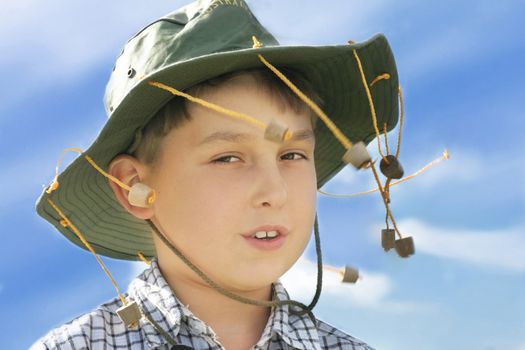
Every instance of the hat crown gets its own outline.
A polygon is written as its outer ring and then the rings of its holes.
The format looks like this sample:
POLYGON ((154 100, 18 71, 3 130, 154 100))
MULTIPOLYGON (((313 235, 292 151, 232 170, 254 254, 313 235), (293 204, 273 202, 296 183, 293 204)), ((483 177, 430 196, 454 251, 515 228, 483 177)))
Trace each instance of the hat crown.
POLYGON ((113 112, 123 100, 125 96, 145 78, 169 66, 216 53, 248 49, 252 48, 252 42, 251 35, 255 35, 265 46, 272 46, 279 45, 278 41, 260 24, 243 0, 198 0, 152 22, 137 33, 126 43, 115 64, 105 92, 104 101, 107 115, 111 117, 113 112))

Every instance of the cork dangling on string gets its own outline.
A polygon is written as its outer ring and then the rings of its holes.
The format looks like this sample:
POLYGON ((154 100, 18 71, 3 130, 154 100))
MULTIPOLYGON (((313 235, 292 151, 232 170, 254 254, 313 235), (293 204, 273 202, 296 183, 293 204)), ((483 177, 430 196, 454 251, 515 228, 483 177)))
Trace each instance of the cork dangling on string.
MULTIPOLYGON (((347 198, 379 191, 385 206, 386 212, 386 228, 381 231, 381 244, 385 252, 394 248, 399 256, 403 258, 407 258, 415 253, 414 242, 412 237, 402 237, 390 209, 391 198, 390 197, 390 186, 396 185, 420 174, 438 162, 449 158, 448 150, 444 151, 443 156, 435 160, 417 172, 403 179, 404 171, 398 159, 399 155, 404 115, 404 108, 402 91, 400 86, 398 86, 398 94, 400 105, 400 124, 395 155, 390 154, 387 135, 387 123, 384 124, 384 135, 385 139, 386 155, 382 152, 381 141, 375 109, 370 88, 382 80, 386 80, 390 79, 390 74, 384 73, 375 77, 368 85, 359 56, 354 48, 352 51, 356 61, 363 86, 369 103, 371 119, 375 130, 379 154, 381 155, 380 168, 381 172, 386 178, 385 184, 382 186, 375 168, 373 161, 369 161, 367 167, 371 169, 377 184, 377 188, 368 191, 346 195, 329 193, 324 191, 318 190, 321 193, 332 197, 347 198), (389 224, 389 218, 395 228, 390 230, 389 224), (400 239, 395 239, 396 233, 400 239), (399 180, 392 183, 392 179, 399 180)), ((354 44, 351 40, 347 43, 354 44)))
MULTIPOLYGON (((370 89, 370 87, 381 80, 387 80, 391 77, 388 73, 382 74, 374 79, 368 84, 361 61, 355 48, 352 51, 357 64, 362 83, 364 89, 368 100, 372 122, 376 135, 378 151, 381 157, 380 165, 380 169, 383 175, 387 178, 383 187, 381 184, 373 162, 371 164, 371 168, 383 201, 386 211, 386 229, 382 229, 381 235, 382 245, 386 252, 391 249, 392 243, 391 239, 392 232, 388 226, 389 218, 392 223, 399 239, 394 241, 394 247, 401 246, 402 248, 396 249, 399 256, 405 258, 415 253, 412 237, 403 238, 397 226, 390 208, 391 199, 389 189, 392 178, 399 179, 403 177, 404 172, 398 158, 401 140, 401 131, 398 133, 398 140, 396 156, 389 154, 388 142, 385 122, 385 142, 387 154, 384 154, 381 147, 381 139, 377 119, 375 108, 370 89), (410 250, 410 241, 412 244, 410 250), (398 241, 402 241, 401 245, 398 241)), ((404 110, 401 106, 400 127, 401 130, 404 115, 404 110)), ((398 94, 401 100, 401 88, 398 86, 398 94)))

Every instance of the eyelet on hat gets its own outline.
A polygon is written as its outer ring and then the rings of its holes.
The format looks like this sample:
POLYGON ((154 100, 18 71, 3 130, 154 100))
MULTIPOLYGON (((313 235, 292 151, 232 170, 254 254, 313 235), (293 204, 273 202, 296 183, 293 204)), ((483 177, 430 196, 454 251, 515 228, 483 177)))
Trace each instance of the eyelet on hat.
POLYGON ((347 164, 351 164, 358 169, 360 169, 367 163, 371 161, 371 158, 364 143, 365 142, 360 141, 347 150, 347 152, 343 155, 342 160, 347 164))
POLYGON ((134 68, 130 67, 129 68, 127 72, 128 79, 129 78, 133 78, 135 76, 136 72, 134 68))
POLYGON ((404 171, 400 163, 397 158, 393 155, 388 155, 386 156, 386 160, 385 162, 385 158, 382 158, 380 162, 380 169, 381 171, 387 178, 400 179, 404 176, 404 171))

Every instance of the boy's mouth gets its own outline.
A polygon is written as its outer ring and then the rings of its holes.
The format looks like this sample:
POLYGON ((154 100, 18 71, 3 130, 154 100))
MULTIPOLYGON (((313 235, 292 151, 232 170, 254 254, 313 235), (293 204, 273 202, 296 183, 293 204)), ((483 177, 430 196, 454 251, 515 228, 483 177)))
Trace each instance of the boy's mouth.
POLYGON ((249 237, 259 239, 272 239, 277 237, 281 235, 286 236, 288 233, 288 229, 281 225, 264 225, 255 228, 246 233, 242 234, 245 238, 249 237))
POLYGON ((256 228, 242 235, 247 241, 257 248, 265 250, 276 249, 280 247, 284 242, 285 237, 288 235, 288 230, 284 226, 278 225, 265 225, 256 228))
POLYGON ((272 239, 278 236, 279 235, 278 231, 274 231, 259 231, 255 233, 253 237, 257 239, 272 239))

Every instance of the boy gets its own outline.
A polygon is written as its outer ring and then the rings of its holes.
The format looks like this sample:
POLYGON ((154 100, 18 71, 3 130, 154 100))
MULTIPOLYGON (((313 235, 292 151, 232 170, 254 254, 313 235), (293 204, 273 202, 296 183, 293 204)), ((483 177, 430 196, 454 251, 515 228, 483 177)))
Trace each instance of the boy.
POLYGON ((338 139, 368 142, 375 136, 367 111, 368 101, 358 78, 357 62, 352 53, 362 56, 364 69, 370 80, 386 72, 390 77, 374 86, 373 96, 380 125, 386 122, 391 130, 397 121, 397 75, 391 51, 382 35, 360 45, 313 47, 281 47, 257 21, 243 1, 197 1, 147 26, 130 40, 119 57, 107 87, 105 99, 109 120, 96 141, 55 180, 40 199, 36 210, 75 243, 96 253, 120 259, 134 259, 143 255, 151 257, 151 266, 132 282, 127 293, 54 330, 33 345, 34 349, 178 348, 219 349, 371 349, 367 344, 313 317, 311 311, 318 297, 308 306, 290 300, 279 279, 295 262, 308 244, 314 222, 317 240, 316 191, 346 164, 340 160, 350 152, 338 143, 338 139), (307 104, 271 71, 272 63, 317 105, 321 105, 345 136, 334 137, 327 121, 320 122, 307 104))

